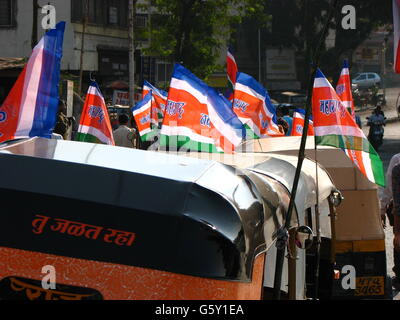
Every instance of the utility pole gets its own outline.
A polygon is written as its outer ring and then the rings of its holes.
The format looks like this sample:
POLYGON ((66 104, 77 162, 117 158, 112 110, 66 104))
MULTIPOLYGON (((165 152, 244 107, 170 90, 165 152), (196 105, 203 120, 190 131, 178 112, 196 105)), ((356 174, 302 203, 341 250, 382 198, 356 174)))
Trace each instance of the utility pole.
POLYGON ((135 102, 134 98, 135 96, 135 59, 134 55, 135 51, 135 41, 134 32, 136 17, 136 8, 137 0, 129 0, 129 25, 128 29, 129 43, 129 89, 130 107, 134 106, 135 102))
POLYGON ((258 30, 258 65, 259 71, 258 69, 259 77, 259 83, 262 83, 261 74, 261 27, 259 27, 258 30))
POLYGON ((80 66, 79 85, 78 92, 80 96, 82 95, 82 91, 83 73, 84 52, 85 36, 89 13, 89 0, 84 0, 84 10, 82 14, 82 28, 81 43, 80 62, 80 66))
POLYGON ((383 91, 384 97, 386 100, 386 85, 387 87, 386 78, 386 55, 388 40, 388 36, 385 36, 383 44, 382 55, 382 68, 383 78, 381 82, 381 86, 383 86, 383 91))
POLYGON ((33 19, 32 30, 31 45, 32 49, 37 45, 38 39, 37 34, 38 36, 38 27, 37 29, 38 23, 38 11, 39 7, 38 0, 32 0, 33 6, 33 19))

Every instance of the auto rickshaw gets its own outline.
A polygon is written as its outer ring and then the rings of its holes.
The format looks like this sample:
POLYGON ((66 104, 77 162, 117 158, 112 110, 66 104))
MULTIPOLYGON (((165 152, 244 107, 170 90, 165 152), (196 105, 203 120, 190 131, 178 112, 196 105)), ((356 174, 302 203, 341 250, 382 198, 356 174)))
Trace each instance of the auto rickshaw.
MULTIPOLYGON (((194 299, 199 300, 268 299, 274 270, 274 248, 277 231, 283 223, 290 196, 296 157, 276 154, 238 154, 226 159, 202 159, 206 154, 184 156, 79 142, 33 138, 0 143, 0 197, 2 204, 2 223, 0 227, 0 299, 45 300, 93 300, 98 299, 137 300, 194 299), (43 267, 51 267, 56 274, 56 289, 43 288, 43 267)), ((309 238, 312 234, 298 232, 299 226, 309 225, 318 217, 312 212, 316 202, 327 202, 328 212, 333 207, 335 187, 324 169, 307 160, 301 176, 299 192, 296 198, 296 213, 290 222, 290 237, 281 289, 291 299, 305 299, 308 294, 306 287, 307 266, 306 251, 296 250, 296 245, 304 234, 309 238), (316 195, 315 176, 318 169, 319 175, 319 191, 316 195)))
MULTIPOLYGON (((334 184, 343 195, 344 200, 334 213, 336 219, 331 219, 332 225, 332 234, 331 241, 322 237, 319 283, 318 298, 335 299, 392 299, 391 283, 387 273, 385 241, 385 235, 380 216, 378 188, 365 177, 345 154, 342 150, 330 147, 319 146, 315 150, 314 137, 308 137, 305 154, 308 159, 316 161, 326 169, 334 184), (349 272, 342 272, 350 269, 354 270, 356 279, 353 289, 344 284, 349 277, 349 272), (335 276, 328 276, 326 269, 333 265, 335 276)), ((258 153, 263 154, 278 153, 284 155, 297 155, 302 137, 282 137, 284 138, 264 139, 244 143, 240 148, 244 152, 258 153)))

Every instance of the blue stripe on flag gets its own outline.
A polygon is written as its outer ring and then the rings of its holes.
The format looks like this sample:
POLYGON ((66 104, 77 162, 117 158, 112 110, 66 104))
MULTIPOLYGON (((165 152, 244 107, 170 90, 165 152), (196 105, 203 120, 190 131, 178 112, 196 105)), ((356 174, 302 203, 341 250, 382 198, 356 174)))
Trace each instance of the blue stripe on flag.
POLYGON ((150 92, 140 101, 131 109, 132 113, 138 110, 151 101, 152 97, 152 91, 148 91, 150 92))
POLYGON ((218 92, 214 88, 210 87, 198 78, 187 69, 181 65, 175 64, 173 76, 172 77, 180 80, 188 82, 190 86, 197 90, 208 97, 209 106, 213 107, 216 112, 221 119, 234 130, 237 136, 241 137, 245 137, 246 131, 242 123, 234 112, 232 108, 231 103, 227 103, 225 99, 222 99, 218 92))
POLYGON ((166 99, 168 98, 168 94, 167 92, 162 90, 155 87, 150 83, 146 80, 144 80, 143 85, 148 87, 153 91, 157 93, 157 92, 166 99))
POLYGON ((327 78, 325 76, 319 68, 318 67, 315 78, 327 78))
MULTIPOLYGON (((306 110, 302 109, 296 109, 293 111, 301 114, 304 116, 305 116, 306 112, 306 110)), ((310 120, 314 119, 313 118, 311 114, 310 116, 310 120)))
POLYGON ((44 35, 44 39, 43 58, 41 74, 39 75, 30 75, 33 77, 40 76, 40 80, 38 90, 34 117, 32 127, 29 136, 40 136, 50 138, 55 126, 59 100, 59 92, 60 70, 63 47, 63 43, 65 27, 65 22, 61 22, 57 24, 56 28, 49 31, 44 35))
POLYGON ((244 73, 238 73, 238 77, 237 82, 245 86, 249 87, 264 98, 266 106, 268 110, 272 115, 273 113, 272 121, 277 124, 277 122, 276 109, 272 103, 269 95, 267 90, 257 81, 252 77, 251 76, 244 73))
POLYGON ((199 91, 204 94, 205 94, 206 89, 207 85, 205 84, 198 78, 187 69, 181 65, 179 64, 175 64, 172 78, 176 78, 176 79, 188 82, 193 88, 199 91))
POLYGON ((209 86, 206 90, 206 94, 209 102, 223 122, 230 126, 235 132, 237 137, 245 138, 246 134, 246 130, 242 123, 234 112, 231 104, 228 99, 223 99, 215 89, 209 86))

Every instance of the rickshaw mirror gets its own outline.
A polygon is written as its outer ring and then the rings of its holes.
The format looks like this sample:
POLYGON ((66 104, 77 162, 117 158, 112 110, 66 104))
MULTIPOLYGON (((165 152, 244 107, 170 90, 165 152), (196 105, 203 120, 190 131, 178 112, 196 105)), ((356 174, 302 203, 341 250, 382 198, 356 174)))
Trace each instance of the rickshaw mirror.
POLYGON ((307 226, 299 226, 301 227, 297 228, 295 239, 296 245, 299 249, 307 250, 311 248, 313 244, 313 240, 314 236, 312 229, 307 226))
POLYGON ((330 201, 334 207, 338 207, 344 199, 342 195, 339 191, 333 191, 330 197, 330 201))

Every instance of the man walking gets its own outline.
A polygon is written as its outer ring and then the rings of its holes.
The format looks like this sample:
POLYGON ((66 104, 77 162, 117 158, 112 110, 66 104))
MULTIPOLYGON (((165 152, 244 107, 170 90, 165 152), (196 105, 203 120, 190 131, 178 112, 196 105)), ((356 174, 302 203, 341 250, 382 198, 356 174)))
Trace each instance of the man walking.
POLYGON ((393 286, 394 286, 396 290, 400 290, 400 266, 399 262, 400 254, 400 164, 398 164, 393 168, 392 175, 392 180, 387 183, 392 183, 393 201, 393 211, 394 221, 393 225, 394 241, 393 240, 394 248, 394 262, 395 260, 393 271, 395 274, 395 278, 393 282, 393 286))
POLYGON ((117 146, 131 148, 137 147, 135 145, 135 143, 136 129, 130 129, 127 125, 129 121, 129 117, 125 114, 123 114, 119 116, 119 125, 120 125, 113 133, 115 144, 117 146))

